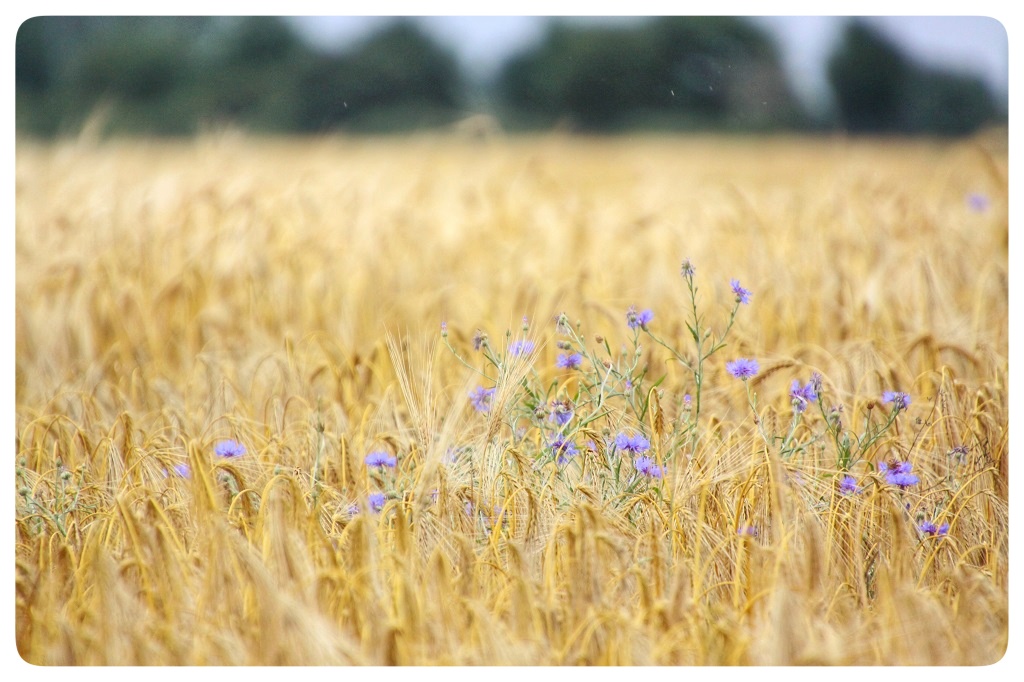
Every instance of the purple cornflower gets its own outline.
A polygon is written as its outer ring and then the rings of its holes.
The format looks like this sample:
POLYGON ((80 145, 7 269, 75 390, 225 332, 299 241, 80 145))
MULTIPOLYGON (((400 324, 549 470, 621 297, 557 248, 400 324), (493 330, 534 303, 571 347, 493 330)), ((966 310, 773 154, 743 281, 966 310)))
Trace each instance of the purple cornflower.
POLYGON ((534 342, 529 340, 516 340, 509 345, 508 351, 511 356, 520 356, 527 355, 533 351, 535 346, 534 342))
POLYGON ((885 474, 887 482, 904 490, 919 483, 919 477, 911 473, 912 464, 909 462, 902 462, 898 460, 894 460, 888 463, 884 462, 879 463, 878 468, 879 472, 885 474))
POLYGON ((552 401, 550 409, 550 414, 549 419, 562 427, 569 422, 574 415, 573 405, 568 399, 559 401, 552 401))
POLYGON ((746 381, 756 375, 759 370, 759 365, 756 360, 743 358, 740 358, 734 361, 726 363, 726 368, 729 374, 736 378, 746 381))
POLYGON ((941 526, 937 526, 934 521, 923 521, 918 527, 921 532, 930 536, 943 536, 947 534, 949 529, 949 524, 944 522, 941 526))
POLYGON ((688 393, 684 395, 683 400, 684 406, 683 404, 685 410, 690 410, 692 406, 692 396, 688 393))
POLYGON ((681 275, 685 277, 692 277, 695 273, 695 267, 688 258, 682 261, 681 268, 681 275))
POLYGON ((741 536, 754 537, 758 537, 758 531, 757 527, 752 524, 745 524, 737 528, 737 534, 741 536))
POLYGON ((646 476, 653 478, 662 478, 663 474, 662 467, 658 466, 653 458, 644 456, 638 458, 634 461, 634 465, 637 471, 646 476))
POLYGON ((615 444, 619 451, 638 455, 650 449, 650 442, 641 434, 630 436, 623 432, 616 435, 615 444))
POLYGON ((387 500, 386 494, 381 492, 373 492, 368 497, 369 506, 373 511, 378 512, 382 510, 387 500))
POLYGON ((373 451, 367 455, 364 461, 367 466, 371 467, 384 468, 382 467, 394 468, 397 463, 397 458, 386 451, 373 451))
POLYGON ((794 379, 789 394, 795 412, 800 413, 805 411, 809 403, 816 401, 817 397, 813 381, 808 383, 801 389, 799 380, 794 379))
POLYGON ((442 338, 446 338, 448 335, 447 322, 442 320, 441 325, 441 332, 442 338))
POLYGON ((850 475, 846 475, 841 479, 839 486, 839 492, 844 495, 858 494, 862 489, 857 483, 856 479, 850 475))
POLYGON ((238 442, 233 440, 225 440, 217 443, 215 447, 215 454, 220 457, 225 458, 233 458, 240 457, 246 454, 246 450, 245 446, 238 442))
POLYGON ((481 386, 479 386, 468 394, 471 402, 476 411, 484 413, 489 412, 493 396, 497 388, 486 389, 481 386))
POLYGON ((897 412, 905 410, 909 407, 911 400, 909 395, 903 392, 895 391, 887 391, 883 393, 882 399, 884 403, 893 403, 897 412))
POLYGON ((976 212, 983 212, 988 209, 990 202, 989 198, 985 195, 980 193, 975 192, 969 194, 967 197, 967 202, 970 209, 976 212))
POLYGON ((651 309, 646 309, 641 312, 637 312, 635 305, 631 305, 627 311, 626 316, 628 327, 632 329, 641 328, 646 329, 647 325, 653 320, 653 313, 651 309))
POLYGON ((477 329, 472 339, 472 344, 475 351, 479 351, 483 347, 487 345, 488 341, 488 335, 484 331, 477 329))
POLYGON ((748 304, 751 296, 752 292, 742 287, 737 279, 731 279, 731 288, 735 296, 737 303, 748 304))
MULTIPOLYGON (((191 478, 191 473, 189 465, 184 463, 180 463, 172 466, 172 471, 178 476, 184 478, 191 478)), ((163 474, 165 478, 171 476, 167 469, 163 469, 163 474)))
POLYGON ((558 368, 569 369, 580 369, 583 357, 580 353, 561 353, 557 356, 556 365, 558 368))
POLYGON ((549 446, 552 451, 557 457, 556 461, 558 465, 562 465, 568 462, 573 457, 579 454, 578 447, 570 440, 566 440, 561 436, 557 436, 549 442, 549 446))

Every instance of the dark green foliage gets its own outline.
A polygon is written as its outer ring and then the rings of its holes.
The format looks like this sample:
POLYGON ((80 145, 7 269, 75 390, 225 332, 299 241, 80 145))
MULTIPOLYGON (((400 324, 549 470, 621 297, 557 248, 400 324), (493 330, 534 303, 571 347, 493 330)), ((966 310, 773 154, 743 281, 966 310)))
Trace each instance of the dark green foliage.
POLYGON ((508 61, 496 85, 509 111, 530 113, 540 122, 566 121, 583 130, 612 131, 657 120, 660 126, 715 128, 757 128, 786 126, 798 122, 798 108, 784 80, 775 45, 754 26, 740 19, 728 17, 663 17, 628 27, 583 26, 562 22, 556 23, 539 46, 508 61))
POLYGON ((300 131, 314 131, 341 126, 371 132, 421 127, 450 122, 457 114, 462 99, 463 85, 455 58, 437 46, 411 23, 404 21, 395 23, 374 35, 351 51, 336 57, 320 56, 301 74, 299 86, 301 95, 295 124, 300 131))
POLYGON ((828 64, 828 76, 836 97, 841 125, 853 133, 899 133, 968 134, 995 118, 997 112, 992 96, 979 78, 925 69, 905 56, 883 35, 862 22, 854 21, 846 28, 841 42, 828 64))
POLYGON ((17 125, 20 132, 43 135, 75 131, 99 108, 107 112, 108 130, 115 132, 166 134, 194 133, 201 128, 229 124, 266 132, 322 131, 337 128, 383 132, 447 123, 457 116, 463 88, 456 60, 408 22, 397 22, 341 55, 315 53, 284 20, 272 17, 194 18, 169 17, 40 17, 25 22, 19 31, 17 45, 17 125))
MULTIPOLYGON (((557 125, 587 132, 614 132, 639 129, 755 131, 804 128, 810 125, 786 83, 775 44, 756 25, 737 17, 660 17, 614 26, 567 20, 554 20, 542 42, 509 60, 487 90, 473 91, 453 55, 435 43, 410 20, 395 20, 367 38, 330 54, 314 51, 287 22, 275 17, 36 17, 21 24, 15 45, 16 121, 18 133, 38 135, 75 134, 91 117, 103 123, 106 132, 175 135, 226 125, 267 132, 391 132, 446 125, 471 111, 466 104, 472 97, 478 111, 497 114, 512 129, 546 128, 557 125)), ((998 116, 992 97, 977 78, 920 68, 862 22, 853 22, 830 61, 828 74, 838 101, 838 125, 852 132, 966 134, 998 116)))

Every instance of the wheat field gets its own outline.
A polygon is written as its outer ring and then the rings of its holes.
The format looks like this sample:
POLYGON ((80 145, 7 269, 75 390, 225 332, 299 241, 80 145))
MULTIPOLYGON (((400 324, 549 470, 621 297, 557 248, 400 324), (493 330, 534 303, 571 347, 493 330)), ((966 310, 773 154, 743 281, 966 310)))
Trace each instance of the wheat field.
POLYGON ((1008 156, 1004 131, 953 142, 780 137, 466 138, 450 135, 379 139, 259 139, 228 131, 184 141, 78 139, 46 145, 20 140, 16 156, 15 637, 20 657, 35 665, 987 665, 1000 660, 1008 646, 1008 156), (588 344, 646 370, 643 416, 614 405, 578 431, 581 454, 564 467, 544 458, 546 420, 513 419, 529 380, 548 391, 545 400, 576 395, 584 375, 556 367, 561 313, 588 344), (783 457, 773 445, 791 421, 790 383, 816 374, 846 428, 856 432, 885 410, 883 391, 902 390, 912 402, 847 472, 840 467, 822 415, 808 411, 793 435, 809 446, 783 457), (726 346, 705 363, 699 415, 685 442, 671 437, 691 419, 694 377, 670 351, 642 335, 636 348, 625 314, 631 305, 654 312, 649 329, 690 360, 683 259, 692 263, 704 322, 718 334, 729 322, 734 277, 754 294, 737 314, 726 346), (610 442, 619 431, 645 434, 665 475, 624 484, 610 442), (503 363, 489 412, 475 411, 468 396, 487 371, 478 329, 496 350, 524 334, 536 348, 503 363), (879 463, 911 461, 919 485, 889 486, 879 463), (761 371, 747 383, 728 375, 726 361, 756 357, 761 371), (836 481, 852 472, 863 489, 842 495, 836 481), (366 465, 371 451, 395 457, 395 467, 366 465), (942 535, 921 531, 929 520, 950 524, 942 535), (217 456, 230 440, 245 454, 217 456))

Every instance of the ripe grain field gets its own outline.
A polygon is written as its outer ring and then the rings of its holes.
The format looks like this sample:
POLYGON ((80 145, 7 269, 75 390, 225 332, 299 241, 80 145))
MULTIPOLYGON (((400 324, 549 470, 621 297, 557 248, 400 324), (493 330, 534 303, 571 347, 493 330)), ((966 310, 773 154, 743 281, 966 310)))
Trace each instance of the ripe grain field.
POLYGON ((981 665, 999 661, 1008 642, 1008 236, 1005 134, 942 142, 780 138, 459 139, 455 138, 264 140, 225 133, 187 141, 19 142, 16 158, 16 642, 23 659, 41 665, 767 665, 981 665))

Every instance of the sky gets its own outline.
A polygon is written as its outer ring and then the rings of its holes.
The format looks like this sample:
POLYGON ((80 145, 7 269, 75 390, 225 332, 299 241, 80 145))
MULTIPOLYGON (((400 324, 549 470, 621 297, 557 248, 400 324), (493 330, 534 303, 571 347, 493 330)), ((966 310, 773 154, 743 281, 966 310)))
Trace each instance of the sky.
MULTIPOLYGON (((981 76, 996 95, 1004 101, 1008 91, 1008 38, 1006 30, 998 20, 981 16, 874 16, 867 19, 911 56, 925 63, 981 76)), ((530 46, 542 37, 546 18, 533 16, 429 16, 418 19, 426 32, 453 49, 473 75, 484 78, 494 73, 506 57, 530 46)), ((829 105, 825 63, 840 36, 846 18, 834 16, 764 16, 751 19, 774 36, 781 49, 783 63, 795 92, 811 109, 820 109, 829 105)), ((389 17, 326 17, 306 16, 293 19, 296 25, 313 43, 326 49, 350 43, 381 27, 389 17)), ((576 20, 624 23, 643 19, 638 17, 606 17, 576 20)))

